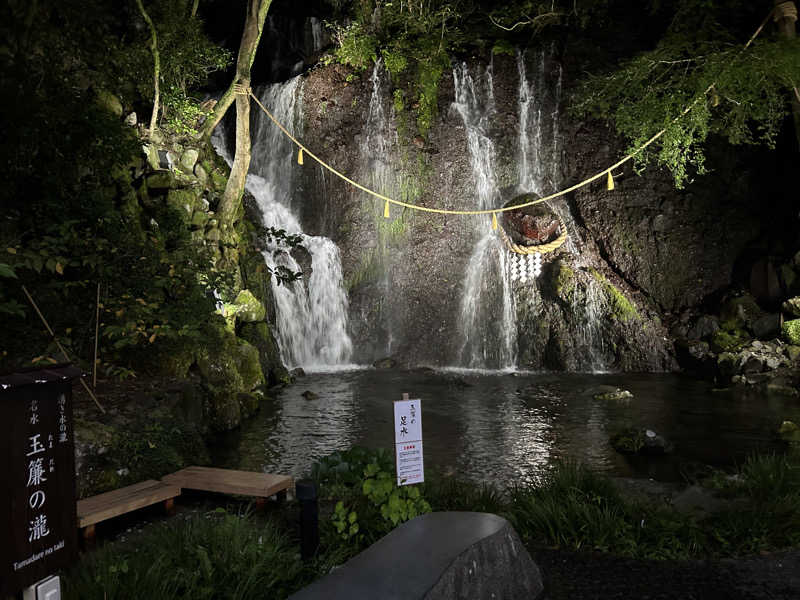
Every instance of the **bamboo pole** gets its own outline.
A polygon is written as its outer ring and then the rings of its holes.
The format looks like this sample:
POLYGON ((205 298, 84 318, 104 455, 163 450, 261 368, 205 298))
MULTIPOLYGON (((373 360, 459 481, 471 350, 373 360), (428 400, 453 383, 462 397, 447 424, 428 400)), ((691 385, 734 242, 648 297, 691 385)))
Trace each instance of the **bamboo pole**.
MULTIPOLYGON (((71 362, 71 359, 63 347, 57 339, 55 334, 36 303, 33 298, 24 285, 23 284, 22 289, 25 294, 51 336, 67 362, 71 362)), ((97 398, 82 377, 79 380, 87 392, 100 410, 101 412, 105 413, 105 410, 99 402, 97 398)))
POLYGON ((97 373, 98 351, 99 329, 99 317, 100 311, 99 307, 100 299, 100 281, 97 285, 96 308, 96 322, 94 346, 93 367, 93 382, 92 386, 96 391, 97 385, 97 373))

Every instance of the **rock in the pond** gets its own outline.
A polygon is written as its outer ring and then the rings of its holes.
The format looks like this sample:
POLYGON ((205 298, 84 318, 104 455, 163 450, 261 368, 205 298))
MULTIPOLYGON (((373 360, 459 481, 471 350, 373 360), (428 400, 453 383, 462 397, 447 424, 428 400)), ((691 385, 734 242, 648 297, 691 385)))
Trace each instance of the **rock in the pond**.
POLYGON ((784 441, 795 443, 800 443, 800 426, 791 421, 785 420, 787 421, 783 421, 778 431, 779 434, 784 441))
POLYGON ((289 371, 289 375, 295 378, 298 378, 305 377, 306 374, 303 368, 299 367, 297 367, 289 371))
POLYGON ((377 369, 391 369, 397 367, 397 362, 394 358, 386 357, 375 361, 372 366, 377 369))
POLYGON ((301 395, 307 400, 315 400, 319 398, 319 395, 309 390, 305 390, 301 395))
POLYGON ((610 441, 613 448, 618 452, 625 454, 658 455, 672 452, 674 448, 672 444, 662 436, 650 429, 638 428, 628 428, 618 432, 611 436, 610 441))
POLYGON ((633 398, 633 394, 629 391, 618 388, 614 389, 614 390, 602 393, 597 394, 593 397, 597 400, 604 401, 617 401, 629 399, 633 398))

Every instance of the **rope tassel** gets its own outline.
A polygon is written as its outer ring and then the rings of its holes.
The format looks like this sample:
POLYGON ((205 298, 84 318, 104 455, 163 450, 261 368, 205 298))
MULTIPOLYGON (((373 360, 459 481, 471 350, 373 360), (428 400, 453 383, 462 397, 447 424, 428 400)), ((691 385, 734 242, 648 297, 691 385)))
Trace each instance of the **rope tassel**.
POLYGON ((613 177, 611 171, 608 171, 607 184, 607 190, 611 191, 615 189, 615 185, 613 177))
POLYGON ((298 153, 297 162, 300 165, 304 165, 303 150, 301 147, 298 153))
POLYGON ((492 213, 492 228, 493 230, 497 230, 498 228, 498 224, 497 220, 496 213, 492 213))
POLYGON ((384 218, 390 218, 390 204, 388 200, 385 202, 384 211, 384 218))

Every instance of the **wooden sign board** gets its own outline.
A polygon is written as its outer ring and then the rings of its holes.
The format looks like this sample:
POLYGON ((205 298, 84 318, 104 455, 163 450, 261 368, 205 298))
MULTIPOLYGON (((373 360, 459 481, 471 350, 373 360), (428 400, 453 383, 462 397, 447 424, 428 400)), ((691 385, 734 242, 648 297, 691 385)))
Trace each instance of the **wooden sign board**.
POLYGON ((75 487, 75 468, 72 407, 72 381, 82 373, 69 365, 50 369, 22 372, 0 377, 0 541, 0 597, 14 594, 53 573, 72 564, 77 556, 77 525, 75 487))
POLYGON ((417 399, 408 400, 406 394, 403 400, 394 402, 395 440, 397 481, 397 486, 422 483, 424 479, 423 444, 422 439, 421 410, 421 401, 417 399))

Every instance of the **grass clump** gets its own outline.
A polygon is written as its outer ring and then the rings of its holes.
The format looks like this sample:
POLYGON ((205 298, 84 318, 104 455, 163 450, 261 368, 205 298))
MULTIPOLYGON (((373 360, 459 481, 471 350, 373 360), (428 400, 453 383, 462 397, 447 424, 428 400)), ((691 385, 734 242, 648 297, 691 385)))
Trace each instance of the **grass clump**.
POLYGON ((271 597, 285 597, 309 578, 296 555, 296 549, 286 534, 271 522, 260 522, 246 514, 232 514, 223 509, 155 525, 128 543, 110 543, 92 553, 64 578, 65 599, 70 600, 110 600, 130 598, 134 589, 137 597, 159 599, 225 599, 235 600, 262 597, 266 590, 272 590, 271 597))

